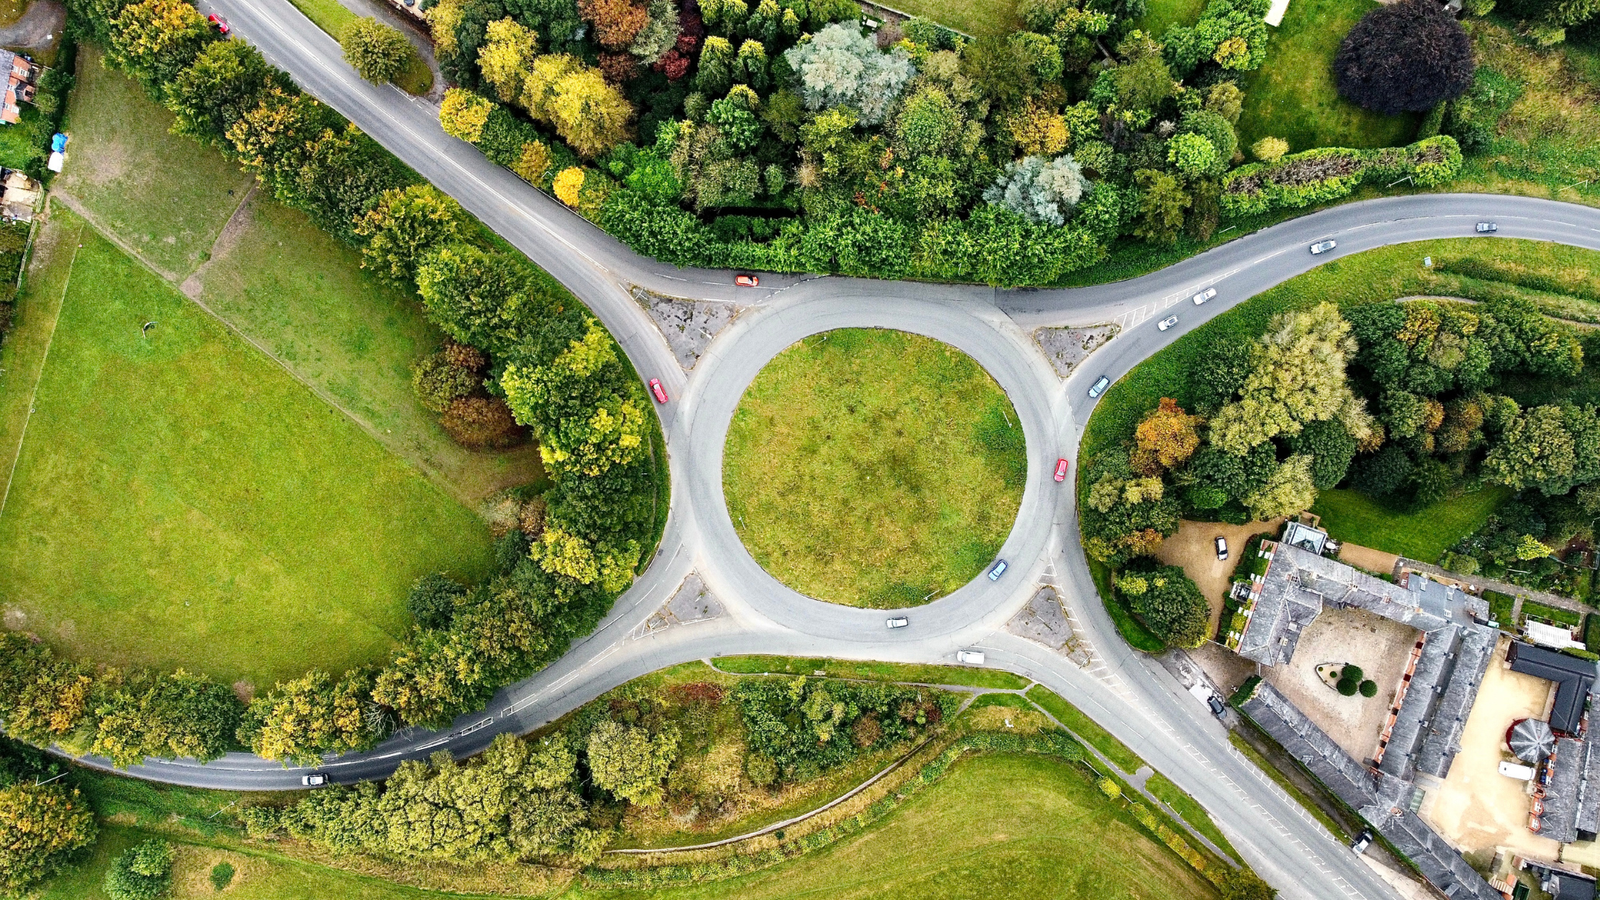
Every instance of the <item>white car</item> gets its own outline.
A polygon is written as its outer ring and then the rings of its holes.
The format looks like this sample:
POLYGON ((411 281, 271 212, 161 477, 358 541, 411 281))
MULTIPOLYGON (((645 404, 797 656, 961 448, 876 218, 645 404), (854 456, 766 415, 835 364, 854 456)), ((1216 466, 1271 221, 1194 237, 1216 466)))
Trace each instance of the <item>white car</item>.
POLYGON ((983 665, 985 660, 985 655, 982 651, 968 650, 962 650, 957 653, 958 662, 973 665, 983 665))
POLYGON ((302 776, 301 781, 303 786, 311 787, 322 786, 328 784, 328 777, 326 773, 315 772, 302 776))
POLYGON ((1217 292, 1215 288, 1207 288, 1209 289, 1195 295, 1192 299, 1195 305, 1200 305, 1204 303, 1208 300, 1216 296, 1217 292))
POLYGON ((1158 325, 1159 330, 1163 332, 1176 325, 1178 321, 1178 316, 1175 314, 1161 321, 1158 325))
POLYGON ((1336 248, 1337 244, 1335 240, 1327 240, 1311 245, 1310 252, 1314 255, 1321 254, 1336 248))
POLYGON ((1220 561, 1225 561, 1230 557, 1226 540, 1224 536, 1217 536, 1214 541, 1217 559, 1220 561))
POLYGON ((907 627, 909 624, 909 618, 902 616, 900 617, 894 617, 886 619, 887 629, 893 629, 907 627))
POLYGON ((1476 233, 1490 233, 1497 232, 1497 224, 1492 222, 1479 222, 1476 226, 1476 233))

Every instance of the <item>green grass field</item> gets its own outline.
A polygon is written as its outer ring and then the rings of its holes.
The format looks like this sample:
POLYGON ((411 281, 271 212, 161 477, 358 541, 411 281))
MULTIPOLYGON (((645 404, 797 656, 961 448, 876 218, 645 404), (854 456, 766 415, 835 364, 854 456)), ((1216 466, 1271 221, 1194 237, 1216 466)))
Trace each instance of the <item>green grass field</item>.
POLYGON ((823 674, 831 677, 909 683, 942 684, 1013 690, 1025 688, 1030 684, 1028 680, 1011 673, 997 670, 959 666, 942 666, 774 656, 736 656, 716 658, 715 666, 723 671, 744 674, 777 673, 805 675, 823 674))
POLYGON ((1017 0, 887 0, 888 5, 903 12, 932 21, 952 29, 978 37, 993 35, 1004 35, 1021 29, 1017 0))
POLYGON ((1027 692, 1028 698, 1058 720, 1070 731, 1098 751, 1124 772, 1131 774, 1144 765, 1143 760, 1132 750, 1067 701, 1040 685, 1036 685, 1027 692))
POLYGON ((1169 28, 1175 25, 1188 26, 1197 21, 1205 5, 1205 0, 1154 0, 1148 4, 1146 14, 1138 20, 1137 27, 1159 40, 1169 28))
POLYGON ((147 98, 135 81, 102 65, 100 49, 86 44, 78 55, 78 83, 72 92, 64 127, 71 132, 69 164, 52 185, 78 199, 100 225, 132 247, 153 266, 179 281, 202 263, 219 233, 254 180, 213 150, 194 141, 169 135, 173 116, 147 98))
POLYGON ((1378 7, 1370 0, 1293 0, 1280 26, 1270 32, 1267 61, 1260 69, 1241 78, 1240 87, 1247 93, 1243 112, 1237 126, 1242 150, 1263 136, 1277 136, 1289 141, 1291 152, 1329 146, 1364 148, 1404 144, 1412 141, 1420 118, 1414 115, 1386 116, 1361 109, 1337 96, 1332 69, 1333 58, 1346 33, 1367 12, 1378 7))
POLYGON ((1430 563, 1436 563, 1444 552, 1463 538, 1480 528, 1488 518, 1512 493, 1508 488, 1490 485, 1416 512, 1398 512, 1354 490, 1321 491, 1311 511, 1322 517, 1322 526, 1340 540, 1430 563))
POLYGON ((779 580, 813 597, 851 605, 884 608, 911 605, 951 592, 977 575, 992 560, 1012 525, 1026 476, 1025 441, 1010 404, 996 384, 970 357, 932 339, 891 331, 846 329, 808 338, 777 355, 747 389, 730 427, 724 466, 725 490, 735 527, 757 561, 779 580))
MULTIPOLYGON (((263 685, 316 666, 336 671, 377 659, 408 626, 403 597, 411 579, 438 568, 478 576, 489 564, 489 538, 484 524, 198 308, 90 230, 84 228, 0 527, 0 577, 9 624, 33 630, 76 655, 100 662, 179 666, 263 685), (141 324, 158 323, 143 337, 141 324)), ((73 216, 58 211, 52 228, 71 228, 73 216)))

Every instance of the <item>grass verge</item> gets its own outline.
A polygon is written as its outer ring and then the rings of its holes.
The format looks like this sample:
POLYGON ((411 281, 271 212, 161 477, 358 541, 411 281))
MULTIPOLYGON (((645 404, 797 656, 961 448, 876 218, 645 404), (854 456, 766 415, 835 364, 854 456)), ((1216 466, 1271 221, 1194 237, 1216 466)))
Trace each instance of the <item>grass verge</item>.
POLYGON ((1146 764, 1136 753, 1083 713, 1064 699, 1040 685, 1036 685, 1027 692, 1028 698, 1058 720, 1072 733, 1098 751, 1120 769, 1130 775, 1146 764))
POLYGON ((718 658, 712 661, 716 669, 726 672, 740 674, 758 674, 767 673, 814 676, 821 675, 837 678, 905 683, 957 685, 1007 690, 1021 690, 1032 682, 1008 672, 967 667, 852 661, 821 658, 800 658, 776 656, 750 655, 718 658))
POLYGON ((1026 478, 1025 442, 1010 401, 971 357, 929 338, 888 330, 842 329, 807 338, 777 355, 746 389, 729 430, 723 473, 730 517, 753 557, 773 576, 809 596, 855 606, 894 608, 919 604, 957 589, 982 571, 995 556, 1012 525, 1026 478))
POLYGON ((1322 526, 1339 540, 1429 563, 1436 563, 1449 548, 1481 527, 1498 507, 1513 495, 1510 489, 1495 485, 1488 485, 1415 512, 1396 511, 1355 490, 1337 489, 1320 492, 1311 512, 1322 517, 1322 526))
POLYGON ((1198 802, 1162 774, 1158 772, 1151 775, 1145 785, 1147 790, 1174 811, 1188 824, 1236 861, 1241 861, 1239 854, 1222 833, 1210 816, 1198 802))
POLYGON ((425 480, 210 317, 99 236, 84 229, 0 530, 0 576, 8 606, 25 618, 25 626, 70 653, 100 662, 190 668, 224 679, 264 683, 301 674, 309 664, 336 671, 375 660, 409 627, 403 599, 412 579, 437 569, 477 578, 490 564, 489 535, 482 521, 425 480))
MULTIPOLYGON (((322 30, 337 40, 347 25, 358 18, 357 14, 348 9, 336 0, 291 0, 292 4, 322 30)), ((394 80, 395 85, 410 94, 418 96, 428 93, 432 88, 433 76, 429 67, 413 46, 403 71, 394 80)))

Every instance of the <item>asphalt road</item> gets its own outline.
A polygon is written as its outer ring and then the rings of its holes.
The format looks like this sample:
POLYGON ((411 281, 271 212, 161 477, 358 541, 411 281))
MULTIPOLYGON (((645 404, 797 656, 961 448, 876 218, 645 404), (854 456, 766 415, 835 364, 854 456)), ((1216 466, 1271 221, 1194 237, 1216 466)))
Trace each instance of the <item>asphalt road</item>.
MULTIPOLYGON (((1498 221, 1498 238, 1522 237, 1600 249, 1600 210, 1526 198, 1481 195, 1423 195, 1351 204, 1308 215, 1239 239, 1143 278, 1084 289, 1012 291, 827 277, 763 275, 760 289, 735 289, 729 273, 678 269, 639 256, 439 129, 436 109, 389 86, 366 84, 342 62, 338 45, 284 0, 210 0, 201 6, 226 14, 237 36, 252 42, 310 92, 338 110, 566 285, 604 321, 643 378, 660 377, 674 400, 659 408, 671 463, 672 509, 658 555, 593 634, 544 671, 497 694, 490 706, 439 733, 407 729, 372 752, 331 759, 319 767, 340 784, 387 776, 400 763, 446 748, 459 758, 483 749, 496 734, 530 732, 630 679, 673 664, 731 654, 762 653, 953 664, 958 648, 983 648, 989 665, 1023 674, 1063 695, 1201 802, 1249 863, 1288 898, 1392 897, 1393 891, 1228 745, 1224 729, 1160 667, 1122 642, 1096 594, 1079 545, 1072 491, 1051 478, 1055 458, 1073 456, 1092 405, 1085 390, 1101 373, 1116 378, 1185 332, 1244 298, 1348 253, 1425 238, 1472 236, 1475 221, 1498 221), (776 353, 806 335, 844 326, 897 328, 944 340, 976 358, 1007 391, 1025 429, 1030 470, 1018 518, 1001 551, 1012 567, 997 583, 981 577, 947 597, 906 612, 912 626, 888 632, 882 611, 857 610, 813 601, 776 582, 756 564, 737 538, 723 503, 721 473, 724 438, 737 400, 761 367, 776 353), (673 296, 754 304, 716 338, 691 375, 680 369, 655 325, 626 292, 630 283, 673 296), (1002 630, 1042 582, 1058 586, 1095 658, 1089 669, 1002 630), (1028 336, 1034 327, 1111 322, 1124 330, 1063 383, 1028 336), (711 620, 644 634, 640 626, 696 571, 726 610, 711 620), (1312 257, 1307 245, 1327 237, 1339 240, 1334 253, 1312 257), (1154 321, 1169 307, 1181 317, 1175 329, 1159 332, 1154 321), (1212 285, 1217 298, 1197 308, 1188 297, 1212 285)), ((141 778, 191 786, 241 790, 296 790, 305 771, 240 753, 209 763, 154 761, 129 772, 141 778)))

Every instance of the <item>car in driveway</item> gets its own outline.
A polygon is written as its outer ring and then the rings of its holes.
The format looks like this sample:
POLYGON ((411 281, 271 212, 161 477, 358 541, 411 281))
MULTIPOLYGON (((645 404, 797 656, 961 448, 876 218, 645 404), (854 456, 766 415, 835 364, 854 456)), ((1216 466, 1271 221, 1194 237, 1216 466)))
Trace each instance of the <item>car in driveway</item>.
POLYGON ((308 787, 313 787, 324 786, 330 782, 326 773, 318 772, 312 772, 312 773, 302 776, 301 781, 302 785, 308 787))
POLYGON ((1109 376, 1101 375, 1088 391, 1089 398, 1098 398, 1110 384, 1109 376))
POLYGON ((1225 714, 1226 706, 1217 696, 1213 695, 1206 700, 1208 707, 1214 716, 1220 718, 1225 714))
POLYGON ((985 655, 982 651, 968 650, 962 650, 957 652, 957 658, 958 662, 974 665, 982 665, 985 661, 985 655))
POLYGON ((1008 567, 1008 561, 1001 559, 996 561, 989 571, 988 576, 989 580, 996 581, 1004 574, 1008 567))
POLYGON ((1496 223, 1492 222, 1479 222, 1476 226, 1476 233, 1490 233, 1497 232, 1498 228, 1496 223))
POLYGON ((1215 539, 1215 548, 1218 561, 1226 561, 1229 557, 1229 553, 1227 543, 1225 537, 1218 535, 1215 539))
POLYGON ((735 282, 737 286, 746 287, 755 287, 759 286, 759 278, 753 274, 738 274, 735 278, 735 282))
POLYGON ((1161 321, 1158 325, 1159 330, 1163 331, 1163 332, 1176 325, 1178 321, 1178 316, 1175 314, 1161 321))
POLYGON ((908 617, 901 616, 899 617, 891 617, 886 620, 887 628, 892 629, 907 627, 909 623, 908 617))
POLYGON ((668 403, 669 398, 660 380, 652 378, 649 382, 650 389, 656 401, 661 404, 668 403))
POLYGON ((1059 458, 1054 473, 1054 480, 1057 482, 1063 482, 1066 477, 1069 465, 1069 461, 1065 458, 1059 458))
POLYGON ((1373 835, 1370 829, 1364 829, 1355 839, 1350 846, 1353 852, 1359 855, 1364 853, 1371 843, 1373 839, 1373 835))
POLYGON ((226 36, 231 32, 231 28, 224 18, 214 13, 207 16, 207 22, 220 34, 226 36))
POLYGON ((1193 296, 1192 300, 1195 305, 1200 305, 1215 297, 1217 293, 1216 288, 1209 288, 1204 291, 1193 296))
POLYGON ((1333 250, 1338 246, 1335 240, 1327 240, 1315 243, 1310 246, 1310 252, 1314 255, 1321 254, 1333 250))

